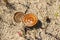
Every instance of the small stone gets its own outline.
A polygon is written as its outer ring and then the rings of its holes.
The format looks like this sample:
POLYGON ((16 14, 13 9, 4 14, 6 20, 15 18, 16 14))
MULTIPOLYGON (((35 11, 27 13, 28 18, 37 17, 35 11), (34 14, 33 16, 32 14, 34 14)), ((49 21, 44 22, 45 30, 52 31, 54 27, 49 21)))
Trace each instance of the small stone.
POLYGON ((17 33, 19 34, 17 35, 22 36, 22 33, 20 32, 17 33))
POLYGON ((46 20, 47 23, 50 23, 51 22, 50 18, 47 17, 46 20))

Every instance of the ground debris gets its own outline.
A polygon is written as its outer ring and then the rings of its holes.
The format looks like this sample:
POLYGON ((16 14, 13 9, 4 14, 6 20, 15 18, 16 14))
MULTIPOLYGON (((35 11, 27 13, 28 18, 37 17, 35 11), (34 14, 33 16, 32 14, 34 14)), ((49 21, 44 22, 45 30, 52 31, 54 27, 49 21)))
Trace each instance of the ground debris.
POLYGON ((14 5, 10 3, 6 3, 6 7, 10 9, 16 10, 15 7, 16 6, 12 6, 14 5))

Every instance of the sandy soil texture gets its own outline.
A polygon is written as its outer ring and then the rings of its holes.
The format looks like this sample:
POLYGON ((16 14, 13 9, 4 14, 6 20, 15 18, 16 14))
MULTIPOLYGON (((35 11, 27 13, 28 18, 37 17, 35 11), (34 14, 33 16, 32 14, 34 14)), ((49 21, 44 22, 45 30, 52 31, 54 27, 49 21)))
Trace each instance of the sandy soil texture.
POLYGON ((0 40, 60 40, 60 0, 0 0, 0 40), (14 14, 17 12, 22 12, 26 14, 31 13, 35 13, 33 14, 37 15, 38 19, 39 19, 37 23, 37 24, 30 28, 27 28, 22 22, 18 23, 15 22, 13 16, 14 18, 14 14))

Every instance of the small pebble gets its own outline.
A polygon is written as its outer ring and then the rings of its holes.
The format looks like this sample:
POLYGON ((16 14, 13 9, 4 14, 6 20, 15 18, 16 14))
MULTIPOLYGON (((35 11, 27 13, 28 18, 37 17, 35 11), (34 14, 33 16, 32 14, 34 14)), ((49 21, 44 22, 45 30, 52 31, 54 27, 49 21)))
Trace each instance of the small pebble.
POLYGON ((20 32, 17 33, 19 34, 17 35, 22 36, 22 33, 20 32))
POLYGON ((50 18, 47 17, 46 20, 47 23, 50 23, 51 22, 50 18))

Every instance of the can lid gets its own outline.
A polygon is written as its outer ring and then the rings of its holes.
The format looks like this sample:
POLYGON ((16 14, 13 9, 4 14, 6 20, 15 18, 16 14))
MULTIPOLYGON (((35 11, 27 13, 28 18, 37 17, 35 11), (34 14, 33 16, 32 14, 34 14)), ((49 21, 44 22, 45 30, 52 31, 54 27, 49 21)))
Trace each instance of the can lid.
POLYGON ((32 13, 31 13, 24 15, 23 20, 23 24, 24 22, 25 26, 31 27, 35 25, 37 23, 38 19, 36 15, 32 13))
POLYGON ((14 18, 15 22, 19 23, 20 22, 22 21, 22 16, 23 18, 24 14, 23 12, 17 12, 14 14, 14 18))

